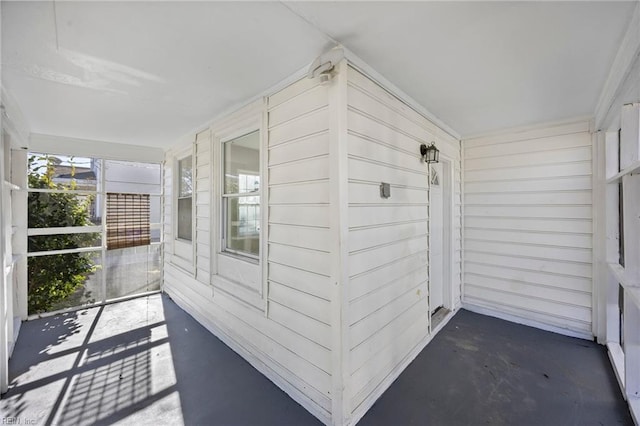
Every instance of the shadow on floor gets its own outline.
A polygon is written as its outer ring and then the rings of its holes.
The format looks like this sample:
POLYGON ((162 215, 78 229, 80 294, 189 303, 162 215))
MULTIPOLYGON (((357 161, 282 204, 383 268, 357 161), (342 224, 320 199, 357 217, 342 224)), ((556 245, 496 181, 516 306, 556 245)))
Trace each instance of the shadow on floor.
POLYGON ((0 413, 15 424, 104 425, 116 423, 133 424, 310 425, 321 424, 315 418, 188 315, 166 296, 157 295, 25 323, 10 363, 10 387, 0 403, 0 413))
MULTIPOLYGON (((310 414, 165 296, 157 295, 25 323, 10 363, 11 382, 9 391, 0 402, 0 412, 16 424, 103 425, 111 424, 318 425, 319 421, 310 414)), ((566 337, 461 310, 392 385, 361 421, 361 425, 629 425, 633 424, 614 377, 604 348, 591 342, 566 337)))
POLYGON ((321 423, 249 364, 178 307, 167 297, 162 298, 171 344, 171 349, 178 382, 178 387, 185 424, 192 425, 214 424, 225 425, 321 425, 321 423))

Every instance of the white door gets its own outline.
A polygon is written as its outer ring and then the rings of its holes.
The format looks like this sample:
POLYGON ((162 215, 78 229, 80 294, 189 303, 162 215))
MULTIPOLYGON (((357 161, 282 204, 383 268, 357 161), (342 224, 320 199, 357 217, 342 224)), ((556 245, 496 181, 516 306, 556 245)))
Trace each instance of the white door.
POLYGON ((430 288, 430 307, 431 313, 444 305, 444 260, 443 256, 444 238, 444 224, 443 179, 443 167, 442 163, 431 164, 430 189, 430 207, 429 209, 430 217, 429 221, 430 225, 430 288))

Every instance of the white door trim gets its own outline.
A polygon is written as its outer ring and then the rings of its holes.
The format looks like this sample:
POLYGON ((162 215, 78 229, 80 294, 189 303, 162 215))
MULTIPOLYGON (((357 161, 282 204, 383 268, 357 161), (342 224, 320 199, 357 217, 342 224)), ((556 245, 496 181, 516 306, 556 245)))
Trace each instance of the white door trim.
MULTIPOLYGON (((455 229, 454 224, 454 174, 454 159, 440 153, 440 162, 443 164, 442 181, 441 180, 444 213, 442 218, 446 221, 443 225, 443 279, 444 283, 443 290, 443 307, 452 311, 455 305, 453 288, 454 264, 453 260, 454 256, 455 229)), ((432 270, 431 253, 432 239, 431 232, 428 239, 429 243, 429 278, 428 285, 429 295, 431 295, 432 285, 432 270)), ((430 187, 429 196, 429 209, 431 209, 431 189, 430 187)), ((431 301, 429 297, 429 314, 432 310, 431 301)), ((430 181, 431 176, 429 170, 429 188, 431 185, 430 181)), ((428 218, 431 222, 431 211, 428 218)), ((429 226, 429 231, 431 230, 431 226, 429 226)))

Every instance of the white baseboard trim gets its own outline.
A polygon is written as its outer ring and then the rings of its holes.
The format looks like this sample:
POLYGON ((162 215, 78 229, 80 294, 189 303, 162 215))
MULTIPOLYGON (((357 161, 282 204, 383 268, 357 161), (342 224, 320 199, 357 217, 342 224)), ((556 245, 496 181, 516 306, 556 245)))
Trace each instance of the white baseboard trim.
POLYGON ((622 394, 626 400, 632 417, 636 425, 640 425, 640 398, 629 396, 625 388, 625 355, 619 343, 615 342, 609 342, 606 344, 608 351, 608 355, 622 394))
POLYGON ((524 325, 556 333, 570 337, 573 337, 593 341, 594 337, 591 333, 581 332, 560 327, 508 313, 504 312, 498 310, 464 302, 462 304, 462 308, 476 313, 489 316, 524 325))
POLYGON ((323 409, 316 405, 315 402, 299 391, 290 383, 273 369, 262 359, 242 344, 240 339, 232 335, 224 325, 217 324, 214 319, 204 316, 184 298, 169 288, 165 288, 165 293, 182 309, 215 336, 245 360, 252 366, 277 386, 290 397, 310 413, 326 425, 331 425, 331 416, 326 414, 323 409))
POLYGON ((628 403, 632 417, 636 425, 640 425, 640 398, 634 398, 628 400, 628 403))
POLYGON ((615 342, 610 342, 606 344, 608 351, 608 355, 614 371, 617 380, 623 396, 626 395, 625 388, 625 371, 624 354, 622 349, 619 343, 615 342))
POLYGON ((20 317, 14 317, 13 322, 13 337, 11 341, 9 342, 8 353, 9 358, 11 358, 14 349, 18 338, 20 329, 22 324, 22 321, 20 317))

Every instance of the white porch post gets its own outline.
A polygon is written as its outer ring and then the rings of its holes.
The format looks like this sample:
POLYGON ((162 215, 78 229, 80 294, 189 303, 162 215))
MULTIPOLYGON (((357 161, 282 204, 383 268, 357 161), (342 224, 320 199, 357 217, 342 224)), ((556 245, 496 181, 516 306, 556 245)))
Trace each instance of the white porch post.
POLYGON ((26 190, 28 185, 27 172, 28 153, 26 149, 14 149, 12 152, 11 182, 21 189, 12 192, 12 218, 15 229, 12 242, 13 252, 18 258, 14 267, 14 273, 16 277, 17 288, 15 289, 17 301, 17 310, 14 314, 22 320, 26 320, 28 315, 27 248, 27 235, 28 219, 27 204, 28 194, 26 190))
POLYGON ((0 255, 2 271, 0 274, 0 393, 5 393, 8 389, 9 330, 12 326, 13 318, 9 318, 10 309, 8 309, 9 304, 14 302, 9 298, 10 294, 8 287, 6 269, 6 253, 5 234, 6 224, 4 223, 5 215, 3 214, 5 206, 5 192, 8 190, 4 184, 4 160, 5 144, 9 142, 4 139, 4 132, 0 132, 0 180, 0 214, 0 255))

